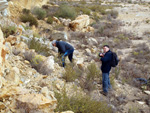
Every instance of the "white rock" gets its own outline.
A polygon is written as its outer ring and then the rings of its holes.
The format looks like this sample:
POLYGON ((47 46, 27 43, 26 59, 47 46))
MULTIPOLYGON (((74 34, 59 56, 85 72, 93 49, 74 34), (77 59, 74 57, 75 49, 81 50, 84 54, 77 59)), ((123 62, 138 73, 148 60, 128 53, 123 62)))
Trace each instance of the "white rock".
POLYGON ((144 103, 145 105, 145 102, 139 101, 137 101, 138 103, 143 105, 144 103))
POLYGON ((148 91, 143 91, 147 94, 150 95, 150 91, 146 90, 148 91))
POLYGON ((49 56, 43 63, 40 69, 40 72, 44 74, 48 74, 49 75, 52 71, 53 73, 54 67, 54 57, 53 56, 49 56))

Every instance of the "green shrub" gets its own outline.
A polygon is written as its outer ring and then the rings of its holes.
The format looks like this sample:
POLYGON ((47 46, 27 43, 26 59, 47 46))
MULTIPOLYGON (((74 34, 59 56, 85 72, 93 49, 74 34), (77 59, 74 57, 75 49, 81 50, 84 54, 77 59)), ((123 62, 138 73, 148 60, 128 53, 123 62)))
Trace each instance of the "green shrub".
POLYGON ((110 82, 113 88, 115 87, 115 82, 114 79, 115 81, 115 76, 110 76, 110 82))
POLYGON ((26 30, 31 29, 31 27, 29 26, 22 25, 22 27, 26 30))
POLYGON ((77 74, 75 70, 74 70, 72 65, 66 65, 65 69, 65 73, 63 73, 63 78, 67 81, 65 82, 70 82, 74 81, 77 77, 77 74))
POLYGON ((84 80, 83 78, 81 79, 80 80, 80 87, 84 89, 88 89, 86 90, 91 91, 95 89, 95 84, 94 83, 97 78, 100 78, 100 71, 97 67, 95 63, 92 63, 88 65, 85 74, 86 72, 86 76, 84 80))
POLYGON ((17 29, 15 26, 4 26, 2 27, 1 28, 3 33, 5 38, 6 38, 10 35, 16 34, 15 33, 17 29))
POLYGON ((107 12, 107 14, 111 14, 109 15, 115 19, 118 17, 118 11, 112 10, 110 11, 107 12))
POLYGON ((128 3, 133 3, 131 2, 133 1, 129 0, 128 3))
POLYGON ((28 44, 27 42, 29 49, 35 49, 35 51, 39 54, 46 56, 49 56, 50 54, 50 49, 46 47, 48 46, 42 44, 34 38, 32 38, 29 42, 28 40, 28 44))
POLYGON ((128 113, 139 113, 140 112, 138 106, 137 106, 133 105, 135 106, 130 107, 128 111, 128 113))
POLYGON ((150 20, 146 20, 147 25, 149 22, 150 24, 150 20))
POLYGON ((37 7, 34 7, 31 12, 33 13, 31 14, 37 15, 35 16, 39 19, 44 19, 45 18, 47 14, 45 10, 41 8, 37 7))
POLYGON ((40 65, 42 64, 44 60, 43 61, 43 56, 39 55, 35 55, 31 60, 31 64, 33 68, 37 69, 42 66, 40 65))
POLYGON ((24 14, 20 16, 20 18, 21 22, 25 22, 23 23, 29 22, 30 24, 30 26, 35 25, 37 27, 38 26, 38 22, 36 18, 30 14, 24 14))
POLYGON ((30 10, 25 8, 22 10, 23 15, 24 14, 30 14, 30 10))
POLYGON ((81 0, 80 3, 81 4, 85 5, 86 3, 86 1, 85 0, 81 0))
POLYGON ((57 17, 67 18, 74 19, 75 19, 76 15, 76 12, 74 8, 67 5, 61 5, 57 11, 54 15, 57 17))
POLYGON ((53 19, 50 15, 47 20, 47 23, 52 24, 53 23, 53 19))
POLYGON ((79 9, 84 13, 82 14, 85 14, 90 15, 91 11, 90 9, 84 7, 84 8, 79 9))
POLYGON ((112 9, 112 7, 110 6, 105 6, 97 5, 94 5, 87 7, 92 10, 94 12, 99 12, 104 15, 107 14, 106 11, 106 9, 112 9))
POLYGON ((95 63, 92 63, 88 65, 87 68, 87 80, 95 80, 93 79, 99 77, 100 71, 97 67, 95 63))
POLYGON ((55 110, 55 112, 60 112, 70 110, 74 112, 75 113, 111 113, 112 111, 112 109, 105 103, 107 102, 95 101, 89 98, 91 97, 84 95, 84 96, 79 93, 76 93, 76 95, 69 97, 67 95, 66 90, 62 90, 64 91, 60 93, 55 92, 55 97, 56 97, 58 102, 57 107, 55 110))

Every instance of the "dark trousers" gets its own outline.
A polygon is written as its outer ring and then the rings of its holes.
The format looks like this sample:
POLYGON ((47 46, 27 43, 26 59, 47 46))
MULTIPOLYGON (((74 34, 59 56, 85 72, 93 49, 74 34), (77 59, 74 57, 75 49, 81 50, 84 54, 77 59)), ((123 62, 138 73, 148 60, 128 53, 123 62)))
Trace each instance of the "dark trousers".
POLYGON ((64 68, 65 66, 65 58, 67 55, 70 61, 71 63, 72 61, 74 49, 70 50, 67 50, 62 57, 62 64, 64 68))

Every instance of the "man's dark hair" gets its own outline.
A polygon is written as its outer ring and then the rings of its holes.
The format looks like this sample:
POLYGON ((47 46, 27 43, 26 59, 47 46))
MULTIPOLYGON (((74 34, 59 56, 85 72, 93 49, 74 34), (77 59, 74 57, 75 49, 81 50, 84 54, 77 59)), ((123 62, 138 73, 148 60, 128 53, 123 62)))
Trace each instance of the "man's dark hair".
POLYGON ((102 47, 108 47, 109 49, 109 45, 105 45, 102 47))

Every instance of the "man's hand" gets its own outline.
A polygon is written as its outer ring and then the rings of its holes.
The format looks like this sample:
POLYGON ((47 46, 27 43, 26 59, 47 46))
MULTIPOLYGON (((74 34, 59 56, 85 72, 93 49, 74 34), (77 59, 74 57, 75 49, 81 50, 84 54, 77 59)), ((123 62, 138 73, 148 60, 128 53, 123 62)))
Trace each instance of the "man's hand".
POLYGON ((104 57, 104 53, 100 53, 99 55, 100 57, 104 57))

